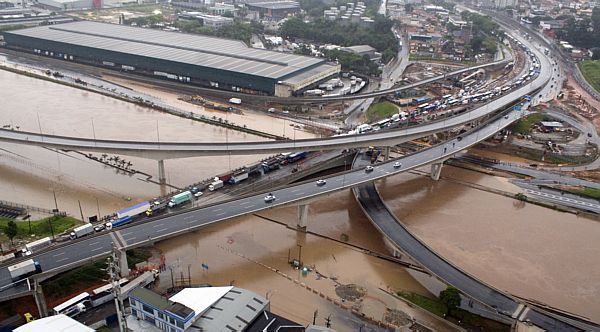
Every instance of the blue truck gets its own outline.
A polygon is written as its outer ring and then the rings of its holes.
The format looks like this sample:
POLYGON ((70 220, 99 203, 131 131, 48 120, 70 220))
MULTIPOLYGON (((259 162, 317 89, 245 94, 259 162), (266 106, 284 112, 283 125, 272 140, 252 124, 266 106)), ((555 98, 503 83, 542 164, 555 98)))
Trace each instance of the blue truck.
POLYGON ((110 222, 106 223, 106 229, 109 230, 113 228, 121 226, 128 223, 132 221, 134 219, 130 216, 125 216, 121 218, 118 218, 110 222))
POLYGON ((307 154, 306 152, 295 152, 297 153, 293 153, 287 156, 287 159, 288 163, 293 163, 302 159, 306 158, 307 154))

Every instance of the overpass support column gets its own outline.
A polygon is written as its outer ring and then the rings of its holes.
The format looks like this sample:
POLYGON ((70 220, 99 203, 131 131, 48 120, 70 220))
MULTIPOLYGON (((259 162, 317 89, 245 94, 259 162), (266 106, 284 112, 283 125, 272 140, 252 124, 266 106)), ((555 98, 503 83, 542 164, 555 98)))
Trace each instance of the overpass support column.
POLYGON ((122 248, 118 249, 119 258, 118 256, 119 270, 121 278, 127 277, 129 274, 129 267, 128 267, 126 251, 124 248, 122 248))
POLYGON ((305 231, 307 227, 308 207, 308 205, 304 204, 298 206, 298 221, 297 225, 298 229, 300 229, 305 231))
POLYGON ((48 316, 48 312, 47 305, 41 284, 40 283, 37 278, 33 278, 34 286, 34 290, 33 294, 35 302, 37 306, 40 318, 41 317, 46 317, 48 316))
POLYGON ((158 163, 158 172, 159 182, 161 185, 166 184, 166 174, 165 169, 164 160, 159 160, 158 163))
POLYGON ((389 146, 385 147, 384 148, 384 161, 388 161, 389 159, 391 147, 389 146))
POLYGON ((430 176, 432 180, 437 181, 438 181, 440 177, 443 164, 443 160, 442 162, 438 162, 431 164, 431 171, 430 176))

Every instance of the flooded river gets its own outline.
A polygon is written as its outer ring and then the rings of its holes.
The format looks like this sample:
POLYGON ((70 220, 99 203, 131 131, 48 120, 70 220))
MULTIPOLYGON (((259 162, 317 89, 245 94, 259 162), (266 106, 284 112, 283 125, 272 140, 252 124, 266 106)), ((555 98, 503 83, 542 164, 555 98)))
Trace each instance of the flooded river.
MULTIPOLYGON (((93 93, 0 70, 0 90, 2 94, 2 111, 0 115, 0 126, 9 125, 20 130, 53 134, 93 138, 158 141, 257 141, 263 138, 173 116, 93 93)), ((143 173, 131 176, 118 173, 113 169, 74 153, 58 153, 47 149, 7 143, 0 143, 0 199, 46 208, 54 208, 53 190, 57 194, 58 208, 76 216, 80 215, 77 200, 81 201, 85 216, 97 214, 98 207, 103 215, 132 203, 126 199, 140 200, 158 196, 160 192, 159 185, 144 181, 149 176, 156 180, 158 169, 156 161, 124 156, 125 160, 132 162, 131 168, 143 173)), ((178 187, 202 180, 219 173, 259 160, 263 155, 225 157, 204 157, 170 160, 166 160, 167 182, 178 187)))
MULTIPOLYGON (((426 321, 431 319, 383 292, 389 288, 429 294, 400 266, 368 255, 336 240, 343 240, 373 251, 386 252, 381 234, 369 223, 357 206, 349 190, 323 198, 309 206, 309 230, 331 239, 301 233, 268 220, 272 219, 294 227, 297 210, 293 207, 270 210, 215 225, 157 244, 164 253, 176 279, 190 267, 193 282, 220 285, 232 283, 270 297, 273 311, 304 324, 311 322, 315 308, 319 310, 319 323, 323 324, 325 315, 332 314, 333 326, 341 331, 355 330, 361 324, 356 317, 349 316, 329 301, 274 272, 271 268, 278 270, 336 300, 335 286, 339 284, 356 284, 366 289, 368 295, 360 304, 360 309, 379 319, 386 308, 397 308, 426 321), (288 258, 299 258, 317 269, 305 276, 288 266, 288 258), (209 266, 208 270, 200 268, 203 262, 209 266)), ((597 255, 600 251, 600 223, 528 204, 445 180, 434 182, 420 175, 406 174, 382 181, 379 186, 388 204, 411 230, 444 256, 472 274, 498 288, 600 321, 600 267, 597 263, 597 255)), ((85 137, 172 141, 247 141, 261 138, 190 121, 95 94, 6 72, 0 70, 0 89, 3 103, 0 124, 17 127, 21 130, 85 137)), ((47 208, 54 208, 54 192, 60 209, 79 217, 78 200, 82 205, 84 215, 107 214, 138 200, 154 197, 160 194, 158 185, 145 181, 147 175, 157 178, 156 162, 125 156, 140 173, 132 176, 117 173, 113 169, 74 153, 61 153, 41 148, 0 143, 0 199, 47 208)), ((256 160, 262 156, 208 157, 166 161, 168 183, 182 186, 256 160)), ((446 166, 442 175, 506 191, 518 191, 508 180, 446 166)), ((170 287, 170 269, 161 276, 161 287, 170 287)), ((266 118, 259 129, 278 130, 279 122, 266 125, 266 118)), ((154 92, 157 96, 175 102, 173 95, 154 92)), ((448 330, 446 325, 433 323, 438 330, 448 330)))
MULTIPOLYGON (((600 266, 597 261, 600 250, 600 223, 595 220, 555 211, 447 181, 435 182, 424 176, 408 174, 390 178, 378 184, 382 195, 399 219, 409 226, 410 230, 440 254, 483 281, 521 297, 538 300, 552 306, 600 321, 600 266)), ((509 191, 512 185, 503 179, 445 166, 442 175, 509 191)))

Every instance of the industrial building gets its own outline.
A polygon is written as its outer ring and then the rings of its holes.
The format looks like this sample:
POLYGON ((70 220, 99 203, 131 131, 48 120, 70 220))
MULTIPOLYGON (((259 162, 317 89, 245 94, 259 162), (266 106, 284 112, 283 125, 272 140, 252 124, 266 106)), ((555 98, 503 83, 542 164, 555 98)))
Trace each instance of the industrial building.
POLYGON ((86 21, 38 27, 3 32, 6 47, 50 57, 140 74, 201 86, 244 93, 283 96, 289 96, 339 72, 340 66, 327 63, 325 59, 250 48, 240 41, 197 35, 86 21))
POLYGON ((304 326, 299 325, 269 312, 269 300, 249 290, 231 286, 224 287, 210 287, 186 288, 174 295, 167 298, 145 288, 138 288, 130 293, 129 300, 131 307, 131 316, 127 320, 129 329, 133 331, 175 331, 179 332, 190 331, 266 331, 287 331, 292 332, 305 330, 304 326))
POLYGON ((282 19, 290 15, 293 15, 301 11, 300 4, 295 1, 282 0, 284 1, 270 1, 258 2, 246 3, 245 6, 250 10, 259 12, 261 17, 277 20, 282 19))

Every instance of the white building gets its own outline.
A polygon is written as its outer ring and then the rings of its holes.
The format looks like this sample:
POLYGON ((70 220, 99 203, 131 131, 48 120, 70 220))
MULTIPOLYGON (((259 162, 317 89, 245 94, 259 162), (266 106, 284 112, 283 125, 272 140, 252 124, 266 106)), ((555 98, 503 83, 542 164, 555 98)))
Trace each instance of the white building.
POLYGON ((494 0, 494 4, 496 8, 517 7, 518 1, 516 0, 494 0))
POLYGON ((243 331, 252 326, 271 324, 274 315, 268 312, 270 304, 267 299, 251 291, 231 286, 225 287, 212 287, 186 288, 168 299, 146 288, 138 288, 132 291, 129 296, 132 315, 128 317, 128 328, 134 331, 165 331, 172 332, 195 331, 243 331), (269 319, 263 322, 265 317, 269 319))
POLYGON ((39 0, 36 2, 43 6, 48 7, 53 9, 69 11, 67 10, 74 10, 89 9, 93 8, 93 0, 39 0))
POLYGON ((32 332, 47 331, 76 332, 94 332, 95 330, 65 315, 61 314, 38 319, 21 326, 13 330, 15 332, 32 332))

